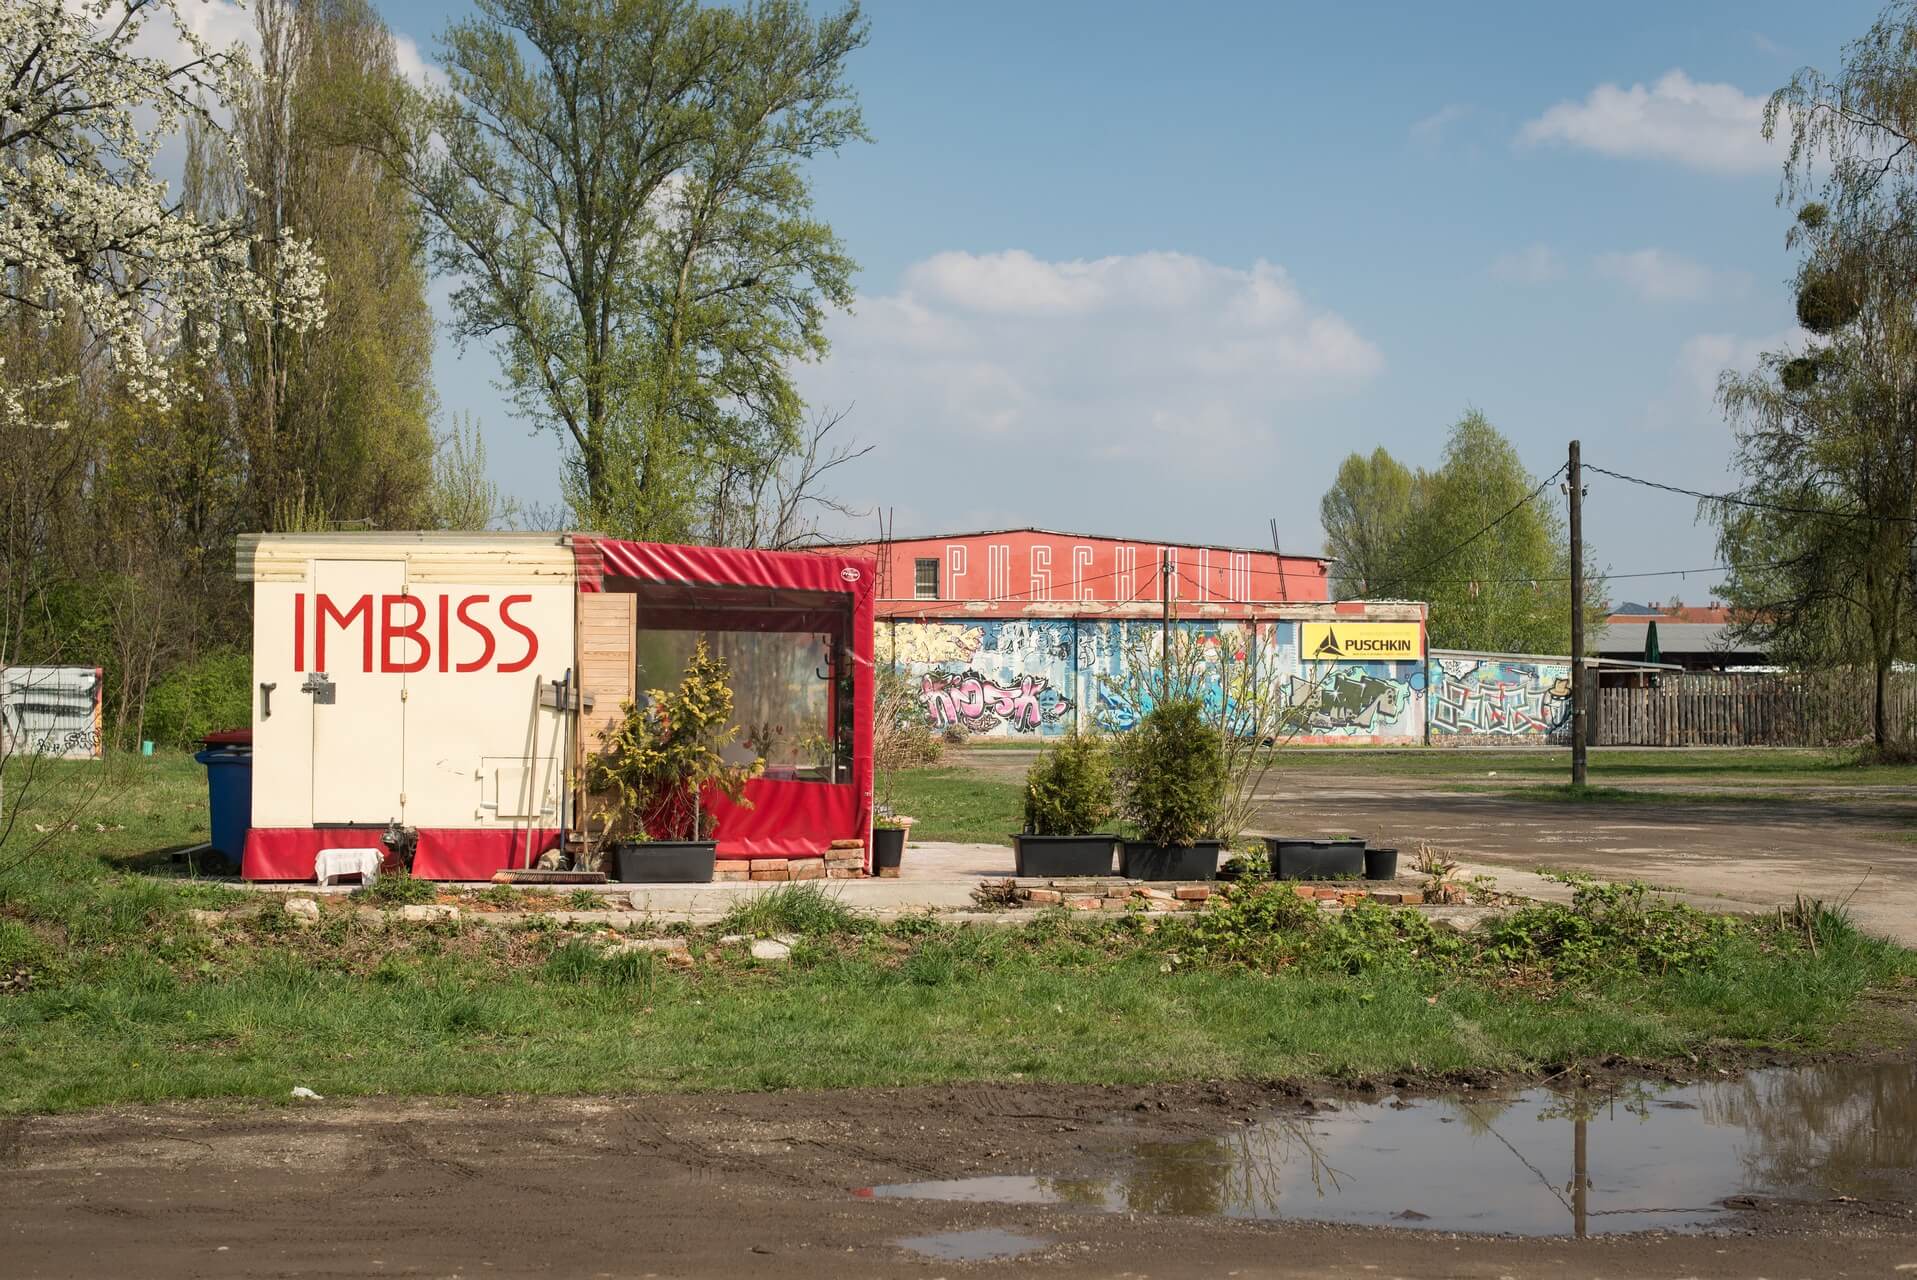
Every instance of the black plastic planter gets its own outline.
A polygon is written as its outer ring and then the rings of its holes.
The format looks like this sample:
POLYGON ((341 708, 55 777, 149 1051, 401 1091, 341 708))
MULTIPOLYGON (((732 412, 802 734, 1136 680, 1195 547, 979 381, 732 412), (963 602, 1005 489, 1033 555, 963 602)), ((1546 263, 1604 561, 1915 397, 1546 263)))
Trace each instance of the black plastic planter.
POLYGON ((620 843, 614 847, 617 880, 628 883, 705 883, 713 880, 716 856, 716 841, 653 841, 620 843))
POLYGON ((1124 841, 1121 873, 1125 878, 1149 881, 1179 881, 1216 880, 1222 841, 1197 841, 1192 846, 1164 846, 1146 842, 1124 841))
POLYGON ((1054 877, 1058 878, 1111 876, 1113 869, 1113 856, 1118 837, 1109 835, 1065 836, 1044 836, 1019 833, 1015 835, 1015 875, 1022 877, 1054 877))
POLYGON ((1364 876, 1367 881, 1390 881, 1396 879, 1397 869, 1398 849, 1386 847, 1366 847, 1364 854, 1364 876))
POLYGON ((891 828, 875 827, 872 832, 873 866, 874 873, 887 869, 896 869, 901 867, 906 835, 905 828, 891 828))
POLYGON ((1344 841, 1267 837, 1267 845, 1271 854, 1273 875, 1282 880, 1329 879, 1358 879, 1365 874, 1365 844, 1360 841, 1344 841))

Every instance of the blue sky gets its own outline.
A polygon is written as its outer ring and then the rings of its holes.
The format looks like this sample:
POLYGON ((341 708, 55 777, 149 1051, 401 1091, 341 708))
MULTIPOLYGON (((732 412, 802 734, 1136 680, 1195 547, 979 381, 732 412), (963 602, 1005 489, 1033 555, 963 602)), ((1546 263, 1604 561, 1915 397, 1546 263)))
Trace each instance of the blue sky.
MULTIPOLYGON (((843 497, 896 508, 899 534, 1015 524, 1258 545, 1275 515, 1287 550, 1318 550, 1317 502, 1344 453, 1383 444, 1410 464, 1435 465, 1446 427, 1470 406, 1485 411, 1542 477, 1580 436, 1587 461, 1681 485, 1722 488, 1731 434, 1710 402, 1718 371, 1794 338, 1776 154, 1756 136, 1756 107, 1801 64, 1835 67, 1842 44, 1868 28, 1875 5, 1778 3, 1397 5, 877 3, 870 45, 851 66, 875 140, 815 166, 817 203, 861 265, 856 313, 833 320, 834 354, 799 378, 814 403, 853 408, 845 426, 877 450, 841 474, 843 497)), ((1717 559, 1688 502, 1592 477, 1586 527, 1603 563, 1615 573, 1709 566, 1717 559)), ((482 422, 496 479, 523 499, 557 495, 557 446, 510 415, 491 352, 442 344, 435 369, 443 408, 482 422)), ((386 4, 386 19, 428 59, 456 4, 386 4)), ((1704 597, 1709 576, 1616 583, 1613 598, 1704 597)))

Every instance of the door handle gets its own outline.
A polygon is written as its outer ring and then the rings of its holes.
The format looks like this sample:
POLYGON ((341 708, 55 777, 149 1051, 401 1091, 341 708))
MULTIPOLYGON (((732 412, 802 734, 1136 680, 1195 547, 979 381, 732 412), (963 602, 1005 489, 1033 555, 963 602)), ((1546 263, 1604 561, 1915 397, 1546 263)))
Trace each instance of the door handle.
POLYGON ((261 682, 259 686, 261 694, 261 720, 268 719, 272 715, 270 703, 272 693, 277 687, 276 682, 261 682))

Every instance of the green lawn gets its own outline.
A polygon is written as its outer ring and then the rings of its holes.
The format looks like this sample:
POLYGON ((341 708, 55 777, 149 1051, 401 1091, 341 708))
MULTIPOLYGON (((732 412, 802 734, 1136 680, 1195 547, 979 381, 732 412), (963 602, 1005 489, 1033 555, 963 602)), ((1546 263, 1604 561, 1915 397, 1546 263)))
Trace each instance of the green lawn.
MULTIPOLYGON (((1540 1070, 1613 1055, 1654 1064, 1908 1040, 1897 1002, 1867 996, 1917 980, 1912 954, 1862 937, 1833 918, 1732 923, 1612 897, 1578 908, 1546 907, 1471 936, 1381 907, 1330 918, 1280 887, 1240 891, 1216 910, 1161 923, 1040 913, 1022 927, 953 926, 918 917, 883 927, 853 918, 831 898, 798 891, 713 928, 687 931, 693 962, 682 969, 646 952, 604 956, 605 938, 552 925, 501 930, 464 921, 411 926, 330 900, 317 928, 295 930, 272 899, 126 868, 173 865, 153 852, 203 835, 197 769, 175 757, 93 771, 64 766, 54 787, 26 797, 19 832, 56 837, 18 866, 19 841, 1 846, 0 959, 0 1112, 31 1112, 120 1102, 219 1097, 282 1099, 298 1084, 330 1096, 843 1087, 1004 1079, 1083 1082, 1540 1070), (762 965, 719 938, 729 931, 799 935, 791 965, 762 965), (103 781, 96 808, 58 829, 84 790, 103 781), (190 920, 194 906, 238 910, 217 926, 190 920)), ((937 770, 917 778, 920 816, 958 834, 1008 830, 1018 786, 940 787, 937 770)))
POLYGON ((881 784, 881 795, 889 789, 895 811, 916 818, 911 837, 916 840, 978 842, 1010 845, 1012 834, 1023 829, 1023 787, 1020 782, 981 777, 960 767, 938 767, 899 771, 881 784))

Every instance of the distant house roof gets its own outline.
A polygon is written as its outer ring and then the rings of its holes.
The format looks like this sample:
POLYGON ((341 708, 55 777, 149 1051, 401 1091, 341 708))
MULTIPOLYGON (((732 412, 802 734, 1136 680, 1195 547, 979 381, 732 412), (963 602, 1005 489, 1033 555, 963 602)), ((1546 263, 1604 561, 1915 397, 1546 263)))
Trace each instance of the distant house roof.
MULTIPOLYGON (((1721 623, 1684 622, 1660 617, 1656 619, 1660 654, 1762 653, 1761 646, 1732 640, 1728 625, 1721 623)), ((1643 655, 1650 619, 1609 622, 1599 641, 1598 652, 1607 655, 1643 655)))
POLYGON ((1667 620, 1679 623, 1710 623, 1721 624, 1730 621, 1730 609, 1722 605, 1693 606, 1679 605, 1640 605, 1627 602, 1613 610, 1609 619, 1615 624, 1657 619, 1661 624, 1667 620))

